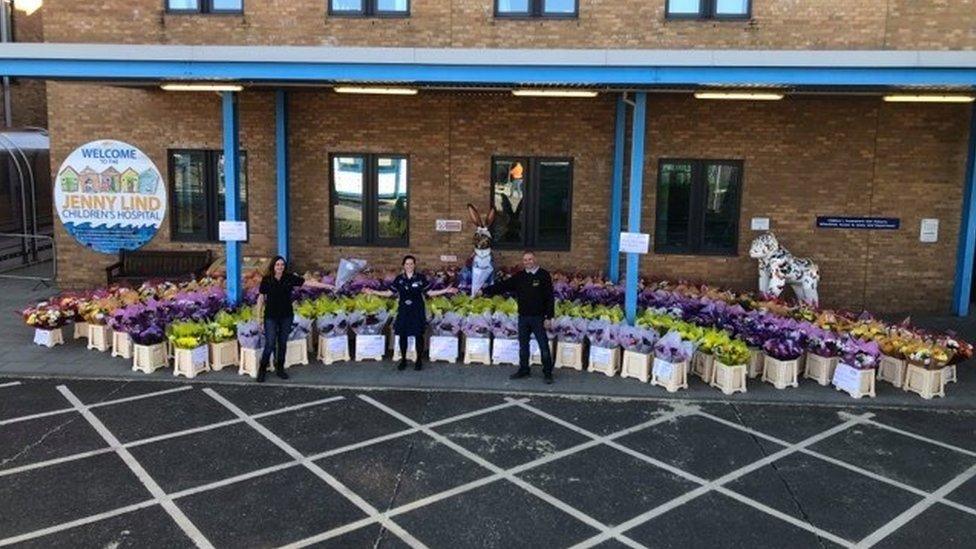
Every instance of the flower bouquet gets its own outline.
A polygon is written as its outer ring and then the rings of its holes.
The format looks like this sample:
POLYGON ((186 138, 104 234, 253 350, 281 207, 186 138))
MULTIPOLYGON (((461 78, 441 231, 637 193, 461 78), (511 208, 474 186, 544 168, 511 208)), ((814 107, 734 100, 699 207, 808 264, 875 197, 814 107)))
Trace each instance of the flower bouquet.
POLYGON ((619 332, 620 324, 598 318, 587 322, 587 338, 590 344, 589 351, 589 370, 597 372, 602 372, 609 377, 615 375, 620 368, 619 332))
POLYGON ((670 331, 654 343, 654 356, 650 384, 663 387, 669 392, 674 392, 678 389, 687 389, 688 363, 693 353, 692 345, 690 341, 683 340, 678 331, 670 331))
POLYGON ((431 335, 428 347, 430 361, 438 361, 457 362, 459 354, 459 337, 462 331, 463 318, 455 312, 445 312, 441 309, 439 313, 435 314, 430 323, 431 335))
POLYGON ((488 309, 481 313, 473 312, 464 317, 461 326, 461 330, 465 337, 464 364, 471 364, 476 363, 491 364, 491 352, 490 337, 492 330, 492 314, 488 309))
POLYGON ((750 351, 745 342, 730 339, 714 346, 712 350, 715 358, 714 368, 710 382, 711 386, 721 389, 724 394, 729 395, 739 392, 746 392, 747 364, 750 358, 750 351))
POLYGON ((806 330, 806 366, 804 370, 804 377, 816 380, 820 385, 825 386, 831 382, 842 351, 842 339, 835 332, 822 328, 817 325, 811 325, 806 330))
POLYGON ((781 333, 767 340, 763 347, 765 358, 762 380, 773 385, 778 389, 784 389, 791 386, 797 388, 800 369, 800 359, 804 352, 804 348, 799 332, 794 330, 780 332, 781 333))
POLYGON ((572 368, 582 371, 584 367, 584 356, 583 345, 587 332, 588 320, 583 318, 568 316, 562 316, 553 320, 558 341, 556 347, 556 354, 553 365, 557 368, 572 368))
POLYGON ((259 362, 259 356, 264 346, 264 336, 261 326, 261 321, 256 319, 239 320, 236 325, 237 340, 240 347, 239 375, 246 374, 256 378, 259 362))
POLYGON ((915 392, 924 398, 929 399, 936 395, 944 397, 945 377, 943 373, 951 357, 951 352, 946 348, 932 342, 926 341, 917 343, 905 349, 907 354, 908 366, 904 384, 904 390, 915 392))
POLYGON ((212 322, 208 323, 208 337, 210 353, 210 366, 213 370, 218 371, 227 366, 237 365, 239 360, 238 345, 236 341, 236 325, 237 319, 235 315, 225 310, 217 313, 212 322))
POLYGON ((21 312, 26 325, 35 328, 34 344, 51 347, 64 343, 62 328, 69 318, 58 305, 47 302, 42 302, 21 312))
POLYGON ((175 348, 174 363, 174 375, 183 375, 191 379, 201 372, 209 370, 209 355, 207 346, 208 328, 207 323, 192 321, 181 321, 170 324, 167 329, 169 342, 175 348))
POLYGON ((491 330, 493 338, 492 351, 492 364, 498 364, 519 365, 518 318, 514 312, 510 313, 508 307, 496 307, 496 311, 491 318, 491 330))
POLYGON ((833 385, 839 390, 846 392, 856 399, 865 396, 875 396, 875 383, 876 373, 875 369, 881 353, 877 343, 873 341, 866 341, 848 336, 843 339, 840 362, 836 368, 832 380, 833 385))
POLYGON ((383 332, 389 320, 389 311, 377 305, 376 301, 383 302, 374 296, 361 296, 365 298, 371 298, 376 300, 365 299, 361 300, 358 295, 356 301, 359 306, 348 316, 349 327, 355 335, 355 360, 382 360, 386 349, 386 338, 383 332))
POLYGON ((655 329, 636 326, 621 325, 618 334, 619 342, 624 351, 622 362, 621 377, 630 377, 638 379, 646 383, 650 381, 653 346, 659 337, 655 329))
POLYGON ((335 278, 335 287, 340 290, 357 275, 365 269, 367 264, 366 260, 360 259, 340 259, 335 278))

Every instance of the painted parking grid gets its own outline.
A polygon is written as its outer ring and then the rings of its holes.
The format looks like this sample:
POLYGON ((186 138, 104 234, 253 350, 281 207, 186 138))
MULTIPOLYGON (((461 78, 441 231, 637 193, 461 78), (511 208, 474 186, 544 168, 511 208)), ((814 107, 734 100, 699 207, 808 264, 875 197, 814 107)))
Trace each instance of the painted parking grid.
POLYGON ((0 399, 23 404, 21 416, 8 404, 0 421, 0 545, 49 546, 129 545, 302 547, 409 546, 686 546, 690 544, 781 546, 785 538, 797 546, 898 547, 922 542, 965 547, 976 531, 976 451, 955 442, 976 420, 974 413, 827 407, 610 400, 436 392, 334 390, 262 386, 104 382, 96 389, 87 382, 2 379, 0 399))

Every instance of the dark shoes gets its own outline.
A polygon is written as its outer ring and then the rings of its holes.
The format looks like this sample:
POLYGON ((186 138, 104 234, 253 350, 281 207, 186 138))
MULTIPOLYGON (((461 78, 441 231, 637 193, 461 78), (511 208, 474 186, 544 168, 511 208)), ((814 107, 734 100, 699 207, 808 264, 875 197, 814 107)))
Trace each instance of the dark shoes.
POLYGON ((286 373, 284 368, 282 367, 277 367, 275 371, 276 374, 279 378, 284 380, 289 378, 288 374, 286 373))
POLYGON ((419 360, 417 361, 416 361, 414 366, 414 370, 419 371, 423 369, 422 364, 419 360))
POLYGON ((521 370, 521 369, 510 375, 510 379, 515 380, 530 377, 531 374, 529 370, 521 370))
POLYGON ((546 373, 544 376, 544 383, 548 385, 552 384, 554 382, 553 375, 550 373, 546 373))
POLYGON ((401 371, 406 369, 407 365, 407 363, 406 359, 401 359, 397 365, 397 369, 401 371))
POLYGON ((266 372, 262 371, 257 374, 255 381, 258 383, 263 383, 265 380, 266 372))

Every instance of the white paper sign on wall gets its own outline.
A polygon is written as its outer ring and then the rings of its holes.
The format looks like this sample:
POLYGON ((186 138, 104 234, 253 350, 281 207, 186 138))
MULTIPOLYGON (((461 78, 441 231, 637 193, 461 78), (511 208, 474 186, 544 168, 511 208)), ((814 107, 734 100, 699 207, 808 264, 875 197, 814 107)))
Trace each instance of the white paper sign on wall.
POLYGON ((219 235, 219 240, 224 242, 245 241, 247 240, 247 222, 243 221, 219 221, 218 229, 219 235))
POLYGON ((938 241, 939 223, 939 219, 921 219, 920 237, 920 241, 924 243, 933 243, 938 241))
POLYGON ((646 233, 621 232, 620 237, 620 252, 625 253, 647 254, 649 250, 650 235, 646 233))
POLYGON ((768 231, 770 228, 770 222, 769 218, 765 217, 755 217, 751 219, 751 230, 756 231, 768 231))
POLYGON ((437 219, 435 223, 435 230, 438 232, 460 232, 462 229, 462 220, 437 219))

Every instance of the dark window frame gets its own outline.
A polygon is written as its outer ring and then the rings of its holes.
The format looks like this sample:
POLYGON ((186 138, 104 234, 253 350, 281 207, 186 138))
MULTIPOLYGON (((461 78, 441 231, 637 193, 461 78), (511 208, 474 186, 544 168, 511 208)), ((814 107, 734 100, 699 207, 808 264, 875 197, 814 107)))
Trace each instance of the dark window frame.
POLYGON ((748 0, 746 13, 742 14, 720 14, 716 13, 717 5, 717 0, 699 0, 699 12, 694 14, 676 13, 671 13, 671 4, 672 0, 665 0, 665 17, 669 20, 717 20, 721 21, 725 20, 736 21, 748 20, 752 19, 753 0, 748 0))
POLYGON ((399 248, 408 248, 410 240, 411 179, 412 175, 411 160, 409 154, 395 153, 334 152, 329 154, 328 160, 329 164, 329 240, 331 246, 345 246, 399 248), (401 239, 379 237, 378 178, 377 158, 405 159, 407 163, 407 190, 406 194, 407 212, 406 235, 401 239), (336 157, 358 157, 364 159, 364 188, 362 212, 363 219, 362 236, 356 238, 340 237, 335 234, 335 205, 338 199, 335 183, 335 161, 336 157))
MULTIPOLYGON (((169 186, 168 194, 170 213, 170 241, 177 242, 219 243, 219 222, 223 216, 223 212, 218 211, 219 165, 219 160, 224 150, 214 149, 173 148, 167 150, 167 162, 169 186), (176 199, 175 168, 175 154, 200 154, 204 154, 204 198, 206 210, 206 224, 203 236, 191 235, 181 235, 177 229, 178 218, 177 213, 178 203, 176 199)), ((248 188, 249 180, 247 176, 247 153, 244 149, 240 153, 243 161, 244 185, 244 196, 249 198, 248 188)), ((240 220, 248 221, 250 209, 246 201, 241 205, 240 220)))
POLYGON ((545 0, 528 0, 528 10, 524 12, 504 12, 499 9, 499 0, 494 0, 494 17, 498 19, 578 19, 580 10, 579 0, 575 0, 574 12, 570 13, 549 13, 544 10, 545 0))
POLYGON ((658 162, 657 180, 655 190, 654 252, 663 255, 685 255, 734 257, 739 255, 738 249, 740 238, 741 209, 743 193, 744 173, 744 160, 738 159, 667 158, 660 158, 658 162), (738 170, 736 181, 735 217, 733 241, 730 249, 710 249, 703 246, 706 191, 706 171, 708 166, 721 165, 735 166, 738 170), (680 246, 665 246, 661 241, 661 232, 658 228, 658 220, 662 214, 663 202, 660 200, 663 170, 665 164, 687 164, 691 166, 691 182, 688 230, 688 244, 680 246))
POLYGON ((411 14, 412 4, 412 0, 407 0, 406 11, 379 10, 378 5, 378 0, 362 0, 362 9, 358 10, 339 10, 333 9, 333 0, 326 0, 327 4, 327 12, 329 16, 338 17, 363 18, 375 17, 378 18, 409 18, 411 14))
POLYGON ((245 8, 245 0, 240 0, 241 4, 240 9, 215 9, 213 6, 213 0, 196 0, 197 8, 188 9, 170 8, 170 0, 163 0, 165 13, 179 15, 243 15, 245 8))
POLYGON ((490 162, 489 175, 489 204, 494 207, 495 201, 495 193, 494 168, 497 161, 523 161, 528 190, 525 195, 526 206, 523 210, 523 237, 521 242, 515 243, 504 243, 493 239, 493 247, 500 250, 522 250, 529 249, 541 251, 568 252, 572 249, 573 205, 575 166, 575 158, 569 157, 516 155, 493 155, 490 162), (564 245, 551 245, 539 244, 538 224, 539 220, 539 186, 540 170, 536 167, 543 162, 567 162, 569 166, 569 185, 567 227, 567 237, 564 245))

